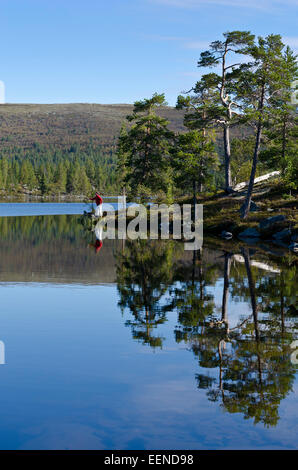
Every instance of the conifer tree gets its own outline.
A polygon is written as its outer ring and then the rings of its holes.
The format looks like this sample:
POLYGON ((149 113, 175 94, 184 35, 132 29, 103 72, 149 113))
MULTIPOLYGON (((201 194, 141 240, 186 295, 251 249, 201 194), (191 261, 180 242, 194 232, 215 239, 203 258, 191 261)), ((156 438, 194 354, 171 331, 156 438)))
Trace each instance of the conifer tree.
POLYGON ((297 69, 295 56, 284 52, 284 46, 280 35, 275 35, 271 34, 265 38, 259 37, 257 44, 250 48, 249 53, 253 59, 252 63, 243 65, 238 83, 238 99, 242 99, 242 103, 247 119, 256 123, 256 127, 255 144, 249 183, 245 202, 241 209, 242 218, 246 218, 249 212, 257 167, 261 145, 262 133, 266 122, 272 118, 276 122, 276 99, 283 96, 282 102, 291 89, 292 83, 296 77, 297 69))
POLYGON ((156 108, 166 104, 164 94, 155 94, 149 99, 145 99, 134 103, 134 107, 133 114, 127 117, 128 121, 132 123, 131 127, 128 131, 126 136, 123 135, 120 139, 120 143, 122 155, 127 155, 126 160, 127 173, 124 180, 125 184, 129 185, 132 195, 139 196, 143 199, 150 195, 155 194, 162 190, 167 194, 170 185, 169 178, 170 159, 169 156, 170 145, 173 138, 173 134, 168 128, 169 122, 156 114, 156 108))

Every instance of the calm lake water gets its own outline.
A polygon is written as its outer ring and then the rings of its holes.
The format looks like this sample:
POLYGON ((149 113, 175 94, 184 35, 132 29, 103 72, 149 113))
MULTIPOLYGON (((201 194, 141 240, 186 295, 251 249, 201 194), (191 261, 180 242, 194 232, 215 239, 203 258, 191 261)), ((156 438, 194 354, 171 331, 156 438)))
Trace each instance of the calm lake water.
MULTIPOLYGON (((263 246, 251 249, 228 243, 220 247, 211 240, 205 242, 201 252, 185 252, 182 243, 170 241, 130 241, 104 240, 100 250, 93 232, 87 229, 79 215, 38 215, 23 217, 0 217, 0 276, 1 298, 0 333, 0 449, 292 449, 297 448, 298 420, 297 392, 298 388, 294 341, 298 339, 297 268, 295 255, 277 248, 270 255, 263 246)), ((35 214, 45 213, 45 207, 53 208, 44 204, 34 204, 35 214)), ((18 203, 20 216, 29 211, 18 203)), ((74 206, 67 203, 56 209, 61 211, 74 206)), ((1 204, 0 215, 7 215, 1 204)))
MULTIPOLYGON (((90 211, 92 207, 96 207, 92 202, 88 203, 81 202, 77 203, 70 202, 64 203, 47 202, 37 203, 28 202, 24 203, 0 203, 0 217, 21 216, 50 215, 76 215, 81 214, 85 211, 90 211)), ((117 208, 117 202, 111 202, 112 203, 107 204, 103 204, 103 210, 110 210, 113 208, 117 208)))

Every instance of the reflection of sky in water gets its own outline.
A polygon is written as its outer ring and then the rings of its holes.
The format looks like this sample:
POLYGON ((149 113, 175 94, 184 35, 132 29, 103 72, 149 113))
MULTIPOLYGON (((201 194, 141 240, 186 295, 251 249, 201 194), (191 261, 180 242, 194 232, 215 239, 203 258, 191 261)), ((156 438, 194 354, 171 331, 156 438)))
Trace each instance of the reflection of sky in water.
MULTIPOLYGON (((239 323, 239 319, 245 318, 247 316, 251 315, 251 303, 241 302, 237 300, 231 298, 233 297, 229 294, 229 304, 228 312, 229 324, 231 328, 235 327, 239 323)), ((219 279, 213 288, 208 287, 207 292, 213 294, 215 298, 215 309, 217 312, 221 312, 222 305, 223 289, 224 283, 222 279, 219 279)))
POLYGON ((177 322, 176 314, 168 314, 169 321, 159 327, 159 333, 165 337, 163 349, 152 349, 132 340, 130 329, 125 327, 117 303, 116 286, 65 286, 30 284, 17 284, 13 287, 2 284, 0 327, 1 337, 6 346, 6 365, 0 367, 0 397, 2 405, 0 413, 0 448, 158 448, 294 448, 296 444, 298 413, 295 400, 297 395, 290 393, 280 406, 281 420, 276 428, 266 429, 261 425, 254 426, 251 421, 245 421, 240 414, 223 413, 217 404, 209 402, 204 391, 196 388, 195 375, 199 369, 196 359, 183 343, 177 344, 174 339, 173 330, 177 322))
MULTIPOLYGON (((126 321, 134 319, 127 309, 122 313, 118 304, 120 297, 115 282, 116 271, 114 254, 120 246, 106 240, 98 257, 88 246, 89 239, 84 240, 78 217, 60 217, 34 218, 33 225, 26 225, 29 219, 1 219, 4 228, 8 228, 0 243, 2 258, 0 273, 1 305, 0 318, 0 339, 5 345, 5 365, 0 365, 0 449, 117 449, 224 449, 233 448, 280 449, 297 447, 298 418, 297 399, 297 381, 278 407, 280 418, 276 427, 266 428, 261 424, 254 425, 252 419, 245 420, 242 413, 231 414, 223 411, 219 402, 209 402, 206 389, 199 389, 195 375, 203 374, 218 378, 218 368, 201 367, 189 344, 175 341, 175 331, 179 325, 176 308, 166 313, 166 322, 152 328, 151 336, 163 338, 162 347, 152 348, 133 339, 132 328, 126 326, 126 321), (36 275, 31 278, 31 272, 34 268, 36 275)), ((229 295, 227 308, 230 329, 252 313, 250 301, 242 298, 241 288, 237 296, 229 295)), ((206 292, 214 298, 214 311, 220 319, 223 293, 222 263, 217 265, 218 278, 206 283, 206 292)), ((159 308, 168 304, 170 295, 167 290, 158 301, 159 308)), ((170 287, 180 290, 184 284, 178 281, 170 287)), ((185 266, 191 265, 191 256, 184 259, 185 266)), ((244 273, 242 285, 247 287, 247 278, 244 273)), ((264 276, 280 276, 264 271, 264 276)), ((259 321, 267 314, 259 311, 259 321)), ((216 262, 222 258, 216 255, 216 262)))
MULTIPOLYGON (((49 202, 39 203, 0 203, 0 217, 19 216, 51 215, 74 215, 83 214, 84 211, 89 211, 96 206, 90 200, 90 203, 86 202, 82 202, 74 203, 70 202, 58 203, 49 202)), ((115 202, 115 198, 112 200, 105 198, 107 200, 103 204, 103 211, 112 211, 118 207, 118 202, 115 202)), ((137 206, 137 204, 131 203, 127 203, 127 206, 137 206)))
MULTIPOLYGON (((24 203, 0 203, 0 217, 11 216, 23 216, 46 215, 61 215, 68 214, 72 215, 81 214, 85 211, 90 211, 92 207, 92 203, 24 203)), ((107 210, 107 205, 103 204, 103 210, 107 210)), ((113 208, 117 206, 116 202, 115 204, 112 204, 113 208)), ((110 203, 108 208, 110 209, 110 203)))

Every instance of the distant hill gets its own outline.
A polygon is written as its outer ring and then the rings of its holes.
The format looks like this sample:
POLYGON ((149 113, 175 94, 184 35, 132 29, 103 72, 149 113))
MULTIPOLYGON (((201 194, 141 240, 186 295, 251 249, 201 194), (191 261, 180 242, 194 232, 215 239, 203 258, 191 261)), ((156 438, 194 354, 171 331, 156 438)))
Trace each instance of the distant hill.
MULTIPOLYGON (((86 184, 83 189, 75 176, 75 165, 81 165, 85 170, 87 176, 81 185, 88 179, 92 187, 96 187, 108 194, 114 194, 117 187, 116 162, 116 153, 118 137, 122 123, 126 122, 126 116, 132 113, 134 105, 126 104, 100 104, 74 103, 71 104, 0 104, 0 195, 6 195, 11 192, 15 193, 32 191, 44 194, 52 194, 60 191, 69 193, 82 194, 86 191, 86 184), (72 166, 67 169, 67 180, 65 189, 57 189, 57 170, 59 163, 67 161, 72 166), (30 168, 26 167, 27 161, 33 166, 35 174, 30 173, 30 168), (90 161, 94 163, 95 168, 94 173, 90 161), (4 165, 1 170, 1 161, 4 165)), ((187 131, 183 124, 184 111, 171 107, 162 107, 157 110, 158 115, 166 118, 169 122, 169 128, 177 133, 187 131)), ((223 148, 222 129, 218 128, 216 132, 216 149, 222 162, 223 148)), ((243 137, 250 132, 247 127, 237 126, 231 129, 232 137, 243 137)), ((215 183, 217 187, 221 187, 223 183, 223 173, 221 168, 215 171, 215 183)))
MULTIPOLYGON (((89 145, 102 147, 103 153, 114 150, 122 123, 127 115, 132 112, 133 105, 125 104, 115 104, 111 105, 76 103, 72 104, 0 104, 0 150, 12 150, 16 147, 26 150, 34 149, 39 146, 65 149, 79 145, 82 150, 86 149, 89 145)), ((183 112, 170 107, 164 107, 157 112, 170 121, 170 128, 175 131, 183 131, 183 112)))

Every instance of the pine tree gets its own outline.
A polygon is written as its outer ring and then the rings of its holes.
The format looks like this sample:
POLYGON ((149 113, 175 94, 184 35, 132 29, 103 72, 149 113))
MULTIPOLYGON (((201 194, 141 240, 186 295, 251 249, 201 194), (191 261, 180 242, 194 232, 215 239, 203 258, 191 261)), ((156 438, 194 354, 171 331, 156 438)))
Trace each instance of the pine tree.
POLYGON ((261 144, 262 133, 265 123, 275 116, 276 98, 289 91, 296 74, 295 57, 289 58, 289 50, 286 55, 283 53, 284 45, 279 35, 270 35, 265 38, 259 37, 257 44, 250 48, 249 52, 253 59, 252 63, 248 65, 243 65, 238 84, 238 98, 242 100, 243 108, 245 112, 247 119, 256 123, 255 147, 253 155, 250 179, 245 202, 241 209, 241 214, 244 219, 249 213, 255 177, 258 163, 261 144))
POLYGON ((222 71, 218 74, 211 74, 205 75, 204 83, 209 84, 213 92, 217 90, 217 95, 215 103, 215 108, 211 109, 211 116, 217 124, 223 128, 224 157, 225 167, 225 191, 230 192, 232 188, 231 169, 230 127, 234 124, 235 117, 238 113, 238 104, 235 99, 235 81, 237 78, 240 63, 227 64, 230 54, 247 54, 253 44, 254 36, 248 31, 232 31, 223 34, 224 39, 212 42, 209 50, 202 52, 198 63, 198 67, 212 67, 219 66, 222 71))
POLYGON ((173 158, 174 179, 177 186, 190 194, 192 190, 195 201, 197 190, 202 193, 203 186, 208 187, 212 181, 218 162, 217 156, 214 150, 214 142, 210 135, 205 136, 201 131, 195 130, 190 130, 189 132, 181 134, 177 137, 176 143, 172 150, 173 158))
POLYGON ((121 190, 129 191, 126 180, 129 171, 128 164, 128 152, 126 148, 127 146, 127 131, 125 123, 122 123, 119 135, 116 154, 117 156, 117 162, 116 173, 117 181, 121 190))
POLYGON ((144 200, 149 195, 163 191, 168 194, 170 184, 168 175, 170 166, 169 152, 171 140, 173 139, 173 134, 168 128, 168 121, 156 114, 156 108, 166 104, 165 99, 163 94, 154 94, 151 99, 146 99, 134 103, 134 107, 133 114, 127 117, 128 121, 133 123, 126 136, 122 136, 120 142, 122 154, 127 154, 126 166, 127 170, 124 181, 130 188, 132 195, 139 196, 144 200))
POLYGON ((58 193, 62 192, 62 193, 66 192, 67 175, 67 171, 64 165, 60 162, 57 167, 55 177, 55 187, 58 193))

